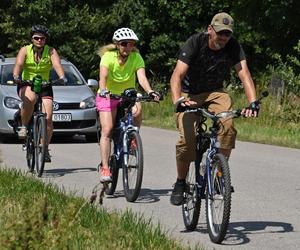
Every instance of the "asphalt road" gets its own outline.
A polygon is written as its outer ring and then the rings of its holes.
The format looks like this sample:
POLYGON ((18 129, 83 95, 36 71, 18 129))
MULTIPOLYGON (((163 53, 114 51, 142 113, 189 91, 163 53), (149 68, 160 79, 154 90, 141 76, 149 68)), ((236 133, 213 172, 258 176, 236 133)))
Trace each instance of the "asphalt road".
MULTIPOLYGON (((192 232, 185 231, 180 207, 173 206, 169 203, 170 195, 176 174, 175 163, 175 143, 177 139, 177 132, 143 127, 141 133, 143 141, 145 162, 142 189, 139 199, 134 203, 128 203, 123 195, 121 177, 120 175, 116 192, 114 196, 104 198, 103 206, 110 210, 118 210, 131 209, 135 212, 151 219, 154 224, 159 223, 164 230, 173 238, 185 244, 192 246, 199 244, 209 249, 300 249, 300 150, 252 143, 238 142, 230 160, 231 175, 235 191, 232 198, 232 209, 229 229, 225 240, 222 245, 212 244, 209 239, 204 216, 205 207, 203 202, 201 209, 202 214, 196 231, 192 232)), ((90 197, 93 187, 98 183, 99 179, 96 169, 99 159, 99 146, 95 143, 84 143, 83 139, 78 138, 73 140, 55 140, 51 146, 52 163, 46 165, 46 170, 44 175, 41 179, 46 182, 56 183, 67 192, 76 192, 79 196, 90 197)), ((12 143, 0 144, 1 157, 3 161, 2 166, 14 167, 26 171, 25 158, 25 153, 21 151, 21 144, 12 143)))

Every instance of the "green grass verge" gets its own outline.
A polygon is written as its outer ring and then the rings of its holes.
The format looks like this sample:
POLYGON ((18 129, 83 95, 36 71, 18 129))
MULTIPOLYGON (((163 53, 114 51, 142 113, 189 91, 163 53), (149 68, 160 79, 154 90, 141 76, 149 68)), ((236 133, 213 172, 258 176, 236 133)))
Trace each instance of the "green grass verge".
MULTIPOLYGON (((249 119, 243 118, 235 119, 235 126, 238 131, 237 139, 239 140, 290 147, 295 148, 300 148, 300 128, 298 120, 300 116, 300 107, 299 103, 296 105, 290 107, 288 103, 278 104, 277 100, 272 97, 268 97, 263 100, 260 113, 258 118, 253 118, 249 119)), ((175 123, 175 117, 170 95, 167 95, 165 99, 158 104, 154 103, 143 103, 143 125, 148 126, 174 130, 176 130, 175 123)), ((238 94, 230 93, 234 102, 234 108, 238 108, 245 107, 247 104, 244 93, 238 94)))
POLYGON ((109 213, 90 204, 83 199, 72 195, 66 195, 55 186, 48 184, 47 185, 31 177, 24 176, 21 172, 14 170, 0 169, 0 243, 1 249, 188 249, 168 238, 162 231, 159 226, 154 227, 150 220, 146 220, 129 211, 121 213, 109 213))

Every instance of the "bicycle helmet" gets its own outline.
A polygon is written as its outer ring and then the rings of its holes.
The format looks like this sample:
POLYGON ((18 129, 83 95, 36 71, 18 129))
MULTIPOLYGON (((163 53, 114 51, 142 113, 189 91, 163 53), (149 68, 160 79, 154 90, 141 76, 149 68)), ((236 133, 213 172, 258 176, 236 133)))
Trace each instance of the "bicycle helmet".
POLYGON ((122 40, 132 40, 137 41, 139 40, 137 36, 134 32, 134 31, 128 28, 121 28, 115 31, 112 39, 114 42, 118 42, 122 40))
POLYGON ((32 25, 31 31, 30 33, 31 37, 36 33, 40 33, 46 36, 47 40, 50 36, 50 34, 48 28, 42 25, 34 25, 33 27, 32 25))

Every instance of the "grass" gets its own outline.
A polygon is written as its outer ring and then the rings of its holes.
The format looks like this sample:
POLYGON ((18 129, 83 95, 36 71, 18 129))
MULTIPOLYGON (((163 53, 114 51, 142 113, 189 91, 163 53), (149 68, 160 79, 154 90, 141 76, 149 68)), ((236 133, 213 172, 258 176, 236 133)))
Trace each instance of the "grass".
MULTIPOLYGON (((240 140, 268 144, 296 148, 300 148, 300 128, 298 120, 300 116, 299 112, 300 109, 299 98, 296 104, 292 107, 290 103, 282 102, 284 103, 279 103, 276 98, 270 96, 264 99, 261 105, 261 110, 258 118, 252 119, 241 118, 239 119, 235 119, 235 126, 238 131, 237 139, 240 140)), ((176 130, 174 109, 171 101, 170 94, 165 99, 158 104, 152 103, 143 103, 143 125, 147 126, 156 127, 167 129, 176 130)), ((233 93, 229 93, 234 101, 234 108, 238 108, 245 107, 247 104, 244 93, 237 94, 233 93)))
POLYGON ((130 211, 126 211, 122 213, 109 213, 103 209, 91 205, 82 198, 71 195, 66 195, 55 186, 49 184, 45 184, 40 181, 33 178, 25 176, 20 172, 16 170, 0 169, 0 243, 1 249, 189 249, 168 238, 159 226, 154 227, 150 220, 146 220, 136 215, 130 211))

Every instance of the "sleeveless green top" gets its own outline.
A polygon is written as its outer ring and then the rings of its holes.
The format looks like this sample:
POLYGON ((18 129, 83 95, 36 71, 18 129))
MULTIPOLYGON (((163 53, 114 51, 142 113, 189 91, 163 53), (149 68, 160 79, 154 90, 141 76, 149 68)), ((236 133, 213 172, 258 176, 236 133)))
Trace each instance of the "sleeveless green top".
POLYGON ((49 81, 49 77, 52 66, 52 64, 49 52, 49 46, 47 45, 44 46, 44 51, 43 49, 42 57, 39 63, 36 63, 34 59, 34 55, 33 46, 32 44, 26 46, 27 52, 25 60, 23 69, 22 78, 24 80, 32 80, 34 76, 38 74, 42 76, 43 81, 49 81))

